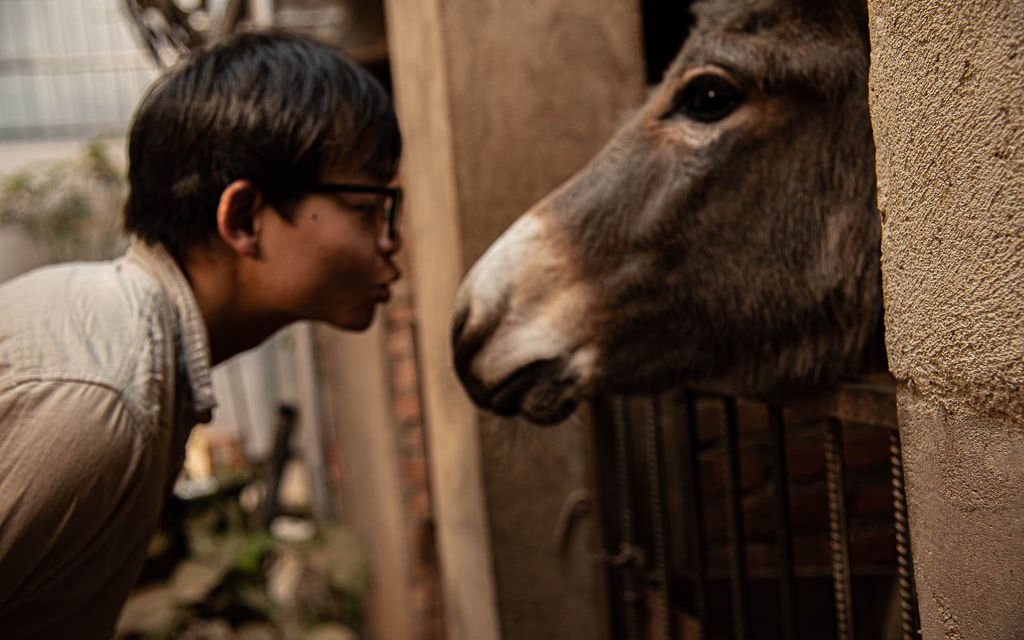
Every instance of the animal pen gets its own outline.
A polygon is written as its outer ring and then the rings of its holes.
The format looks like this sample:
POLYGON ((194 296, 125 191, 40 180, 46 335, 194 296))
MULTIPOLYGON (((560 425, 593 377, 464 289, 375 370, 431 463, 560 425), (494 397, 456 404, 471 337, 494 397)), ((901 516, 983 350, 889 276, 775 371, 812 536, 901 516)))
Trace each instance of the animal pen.
POLYGON ((709 391, 686 390, 664 396, 599 401, 595 415, 599 508, 603 525, 613 634, 616 638, 919 638, 894 391, 891 381, 880 375, 827 392, 810 390, 788 399, 751 400, 709 391))

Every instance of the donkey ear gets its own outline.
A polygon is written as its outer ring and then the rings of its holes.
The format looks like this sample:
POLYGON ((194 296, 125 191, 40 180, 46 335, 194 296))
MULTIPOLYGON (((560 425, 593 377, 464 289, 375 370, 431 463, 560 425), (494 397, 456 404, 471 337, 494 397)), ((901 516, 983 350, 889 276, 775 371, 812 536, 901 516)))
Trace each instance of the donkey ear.
POLYGON ((236 180, 228 185, 222 193, 217 210, 217 230, 220 238, 239 255, 250 257, 258 256, 258 238, 259 234, 257 213, 266 204, 259 190, 249 180, 236 180))

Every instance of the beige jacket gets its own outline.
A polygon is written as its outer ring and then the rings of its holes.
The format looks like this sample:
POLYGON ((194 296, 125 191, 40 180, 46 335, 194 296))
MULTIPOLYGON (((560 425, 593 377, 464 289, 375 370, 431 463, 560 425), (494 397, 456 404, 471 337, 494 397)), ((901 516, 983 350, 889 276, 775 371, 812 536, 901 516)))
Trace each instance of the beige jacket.
POLYGON ((112 262, 68 264, 41 269, 0 286, 0 639, 15 640, 25 638, 90 640, 110 637, 119 611, 139 573, 165 497, 183 459, 185 441, 194 423, 208 420, 213 405, 208 339, 192 292, 176 264, 163 249, 136 241, 123 258, 112 262))

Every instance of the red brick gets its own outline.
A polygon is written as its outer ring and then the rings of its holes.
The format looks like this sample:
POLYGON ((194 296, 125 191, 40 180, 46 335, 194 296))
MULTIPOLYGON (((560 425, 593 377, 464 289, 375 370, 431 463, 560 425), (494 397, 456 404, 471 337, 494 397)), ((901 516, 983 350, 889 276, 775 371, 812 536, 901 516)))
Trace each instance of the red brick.
POLYGON ((394 300, 388 307, 387 317, 389 322, 393 325, 407 326, 411 325, 414 319, 414 309, 410 298, 403 300, 394 300))
POLYGON ((394 388, 396 392, 416 391, 418 388, 417 371, 414 363, 410 360, 404 360, 393 364, 391 377, 394 388))
MULTIPOLYGON (((393 406, 396 418, 400 421, 419 421, 422 416, 422 407, 418 394, 407 392, 396 395, 393 400, 393 406)), ((419 440, 422 445, 422 435, 419 440)))
POLYGON ((406 501, 407 509, 407 514, 417 518, 422 518, 431 514, 431 505, 429 492, 425 488, 413 492, 406 501))
POLYGON ((408 457, 402 460, 403 475, 406 483, 412 486, 419 487, 425 487, 428 481, 428 471, 426 461, 423 457, 408 457))
POLYGON ((737 400, 737 419, 738 429, 741 434, 748 434, 768 431, 768 408, 764 403, 747 400, 742 398, 737 400))
POLYGON ((413 336, 411 327, 405 326, 396 326, 389 329, 387 337, 386 344, 389 355, 396 357, 413 357, 413 336))

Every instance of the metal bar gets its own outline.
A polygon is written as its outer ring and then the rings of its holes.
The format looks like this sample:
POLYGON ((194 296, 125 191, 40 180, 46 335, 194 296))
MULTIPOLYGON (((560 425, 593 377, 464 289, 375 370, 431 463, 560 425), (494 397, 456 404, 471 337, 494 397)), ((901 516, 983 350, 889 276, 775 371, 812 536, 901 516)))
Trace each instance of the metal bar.
POLYGON ((636 578, 637 547, 635 539, 634 516, 631 503, 632 497, 630 441, 629 434, 629 417, 625 407, 626 401, 618 397, 613 399, 614 440, 616 476, 616 488, 619 498, 620 550, 613 563, 619 570, 622 587, 623 617, 625 640, 640 640, 643 636, 639 611, 639 606, 642 601, 636 578))
MULTIPOLYGON (((33 51, 33 43, 47 43, 47 48, 52 50, 51 42, 56 42, 56 38, 51 38, 45 25, 52 24, 55 19, 51 12, 52 7, 47 3, 36 3, 32 5, 23 4, 22 8, 26 11, 23 15, 23 30, 27 32, 31 30, 31 35, 22 41, 25 54, 33 51)), ((35 100, 33 83, 29 81, 30 74, 19 75, 21 79, 21 103, 25 110, 23 114, 24 120, 23 125, 30 125, 36 112, 34 106, 35 100)), ((58 79, 54 78, 52 85, 54 96, 61 96, 58 87, 58 79)), ((61 110, 71 110, 70 106, 62 102, 58 97, 55 101, 61 110)), ((70 87, 66 94, 70 95, 70 87)))
POLYGON ((792 546, 792 535, 789 518, 789 493, 787 465, 786 443, 782 408, 777 405, 769 405, 769 424, 774 462, 775 507, 780 587, 780 610, 782 625, 783 639, 796 640, 798 633, 796 624, 797 616, 797 604, 792 546))
POLYGON ((726 397, 723 401, 725 416, 723 427, 723 436, 725 459, 725 483, 727 499, 726 518, 726 525, 729 541, 730 578, 732 599, 733 637, 739 640, 747 640, 749 636, 748 588, 744 540, 743 509, 740 484, 739 441, 737 419, 736 400, 732 397, 726 397))
POLYGON ((897 561, 898 582, 901 610, 901 627, 903 640, 916 640, 920 638, 919 621, 912 572, 912 553, 908 525, 908 518, 900 437, 898 432, 891 432, 890 437, 890 460, 897 561))
MULTIPOLYGON (((107 86, 100 90, 99 85, 110 82, 114 84, 114 99, 116 104, 120 104, 121 99, 117 89, 118 79, 117 74, 110 74, 97 70, 85 81, 78 95, 79 105, 84 119, 90 122, 102 121, 109 112, 103 112, 101 100, 108 97, 107 86)), ((70 44, 65 55, 69 57, 86 55, 89 49, 97 46, 97 33, 89 33, 89 26, 94 22, 94 16, 89 16, 93 19, 87 22, 81 0, 76 0, 66 7, 68 13, 76 12, 77 16, 65 21, 66 27, 65 34, 70 44)), ((109 49, 109 37, 107 43, 109 49)))
POLYGON ((852 597, 846 505, 845 500, 845 467, 843 461, 842 425, 840 421, 831 418, 826 431, 826 485, 828 497, 829 517, 829 542, 835 600, 837 632, 837 640, 853 640, 855 636, 852 611, 852 597))
POLYGON ((593 418, 592 422, 593 430, 595 463, 594 468, 597 510, 601 525, 601 541, 604 554, 604 569, 608 587, 605 591, 605 610, 610 639, 617 639, 624 636, 623 609, 621 599, 621 578, 619 568, 614 562, 620 540, 618 504, 621 498, 618 494, 618 479, 616 475, 616 462, 617 450, 612 398, 603 397, 594 400, 592 404, 593 418))
POLYGON ((686 499, 689 510, 688 520, 692 525, 691 547, 694 563, 695 581, 695 609, 705 636, 710 638, 712 630, 712 621, 709 614, 709 594, 705 523, 703 512, 703 500, 700 470, 699 427, 696 408, 696 400, 693 392, 687 391, 685 395, 687 422, 684 436, 681 440, 684 450, 681 458, 684 462, 684 476, 686 499))
POLYGON ((265 529, 269 529, 278 509, 278 493, 285 465, 292 454, 290 444, 297 418, 296 410, 290 405, 281 404, 278 408, 277 422, 275 426, 274 441, 269 458, 269 467, 267 480, 267 489, 261 507, 261 523, 265 529))
POLYGON ((678 630, 673 622, 671 588, 669 577, 667 540, 669 536, 665 489, 665 469, 662 416, 658 397, 645 397, 643 401, 645 421, 645 453, 648 476, 651 517, 653 569, 660 605, 661 623, 656 635, 664 640, 677 640, 678 630))
MULTIPOLYGON (((116 119, 122 119, 126 121, 130 119, 130 110, 134 107, 133 103, 138 96, 132 95, 126 97, 125 88, 127 81, 127 73, 116 73, 113 78, 115 101, 113 114, 116 119)), ((112 14, 116 18, 120 18, 120 15, 113 11, 107 10, 107 19, 102 21, 102 28, 109 51, 114 52, 120 48, 120 43, 117 41, 111 18, 112 14)), ((99 24, 96 30, 100 30, 99 24)))
MULTIPOLYGON (((65 115, 64 121, 57 124, 71 124, 68 120, 68 114, 77 114, 84 122, 89 122, 89 117, 85 114, 87 110, 84 105, 89 104, 86 100, 81 100, 72 77, 66 74, 59 75, 64 78, 67 91, 65 98, 67 102, 62 105, 59 111, 65 115)), ((58 43, 58 54, 67 56, 71 54, 65 35, 65 22, 62 18, 60 9, 53 0, 45 0, 44 4, 49 10, 49 23, 56 35, 53 40, 48 41, 48 48, 52 51, 52 42, 58 43)), ((95 120, 95 112, 92 119, 95 120)))

